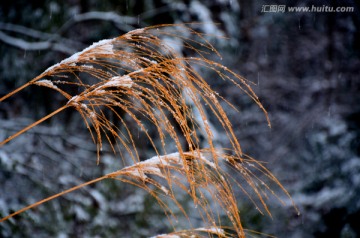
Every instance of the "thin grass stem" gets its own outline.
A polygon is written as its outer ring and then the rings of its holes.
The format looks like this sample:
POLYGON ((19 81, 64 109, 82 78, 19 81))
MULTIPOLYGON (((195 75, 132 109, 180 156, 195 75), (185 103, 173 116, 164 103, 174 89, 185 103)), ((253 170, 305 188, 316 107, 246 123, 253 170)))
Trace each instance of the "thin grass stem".
POLYGON ((53 112, 47 115, 35 122, 31 124, 19 131, 14 134, 1 142, 0 141, 0 146, 2 146, 15 138, 20 135, 32 128, 36 126, 41 123, 57 114, 70 106, 71 105, 64 105, 53 112))
POLYGON ((28 210, 36 207, 44 203, 54 199, 62 196, 66 194, 79 189, 83 187, 100 181, 109 177, 108 173, 107 175, 100 177, 90 181, 84 183, 73 187, 62 192, 56 194, 52 196, 46 198, 42 200, 32 204, 13 213, 1 219, 0 222, 3 222, 15 216, 28 210))
POLYGON ((0 102, 1 102, 12 96, 29 86, 41 78, 44 75, 40 75, 38 76, 25 84, 19 87, 11 92, 0 98, 0 102))

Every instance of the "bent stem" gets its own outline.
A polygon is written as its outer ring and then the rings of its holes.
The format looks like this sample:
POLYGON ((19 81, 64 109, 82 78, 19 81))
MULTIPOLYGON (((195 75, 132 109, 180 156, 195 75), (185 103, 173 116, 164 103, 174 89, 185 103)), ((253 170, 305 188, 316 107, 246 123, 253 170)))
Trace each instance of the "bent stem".
POLYGON ((204 57, 209 53, 216 51, 203 35, 185 26, 177 25, 158 25, 129 32, 122 36, 100 41, 50 67, 40 75, 29 82, 0 98, 1 102, 33 84, 55 90, 68 100, 67 104, 24 128, 0 142, 0 147, 67 108, 72 107, 79 112, 89 130, 93 141, 97 143, 98 162, 103 138, 107 139, 115 155, 117 146, 124 163, 124 168, 76 186, 32 204, 1 219, 1 223, 21 213, 83 187, 109 178, 136 185, 153 195, 167 214, 174 214, 171 209, 158 195, 165 196, 173 201, 190 221, 189 217, 176 197, 172 186, 178 185, 193 200, 196 208, 199 204, 199 215, 211 228, 194 230, 220 236, 222 230, 217 229, 217 222, 221 227, 221 208, 227 214, 228 220, 239 237, 245 237, 233 185, 238 186, 250 199, 262 214, 262 208, 271 216, 266 203, 269 192, 282 201, 268 185, 257 174, 264 174, 265 178, 278 185, 291 200, 290 196, 275 177, 263 166, 250 157, 243 155, 237 138, 225 110, 221 104, 221 99, 233 108, 234 106, 215 92, 201 75, 194 70, 192 64, 212 70, 223 80, 227 80, 244 92, 264 111, 268 123, 270 123, 267 113, 248 81, 224 66, 204 57), (132 126, 136 127, 142 131, 158 156, 141 162, 137 149, 142 141, 135 143, 132 126), (231 146, 230 153, 217 152, 215 141, 215 133, 209 119, 208 111, 222 127, 231 146), (184 42, 184 47, 194 52, 196 57, 185 57, 163 41, 163 37, 177 38, 184 42), (169 138, 178 151, 168 155, 166 143, 169 138), (221 165, 231 168, 241 176, 242 181, 238 181, 237 176, 228 173, 221 165), (180 26, 179 30, 159 30, 159 27, 180 26), (189 32, 199 38, 194 40, 180 34, 189 32), (125 159, 121 145, 132 160, 125 159), (150 123, 154 125, 154 134, 147 129, 150 123), (156 143, 152 135, 157 136, 160 142, 156 143), (189 153, 182 148, 188 145, 189 153), (165 156, 160 156, 161 149, 165 152, 165 156), (252 195, 257 197, 259 201, 252 200, 252 195), (77 89, 78 94, 73 95, 73 89, 77 89), (113 123, 113 118, 122 124, 113 123), (200 150, 206 144, 208 149, 200 150), (211 200, 218 204, 213 206, 211 200), (128 114, 128 119, 122 116, 128 114), (244 181, 248 186, 242 186, 244 181), (253 190, 247 192, 247 187, 253 190), (84 74, 88 75, 83 79, 84 74))
POLYGON ((0 98, 0 102, 1 102, 14 95, 19 92, 25 88, 29 86, 38 80, 43 77, 43 74, 42 74, 38 76, 27 83, 14 90, 11 92, 0 98))
MULTIPOLYGON (((63 106, 51 113, 47 115, 35 122, 29 125, 11 136, 1 142, 0 141, 0 146, 2 146, 15 138, 20 135, 32 128, 43 122, 48 119, 65 109, 71 106, 68 104, 63 106)), ((14 92, 18 90, 13 91, 14 92)))
POLYGON ((73 187, 62 192, 56 194, 52 196, 46 198, 30 205, 15 212, 1 219, 0 222, 3 222, 15 216, 28 210, 38 206, 44 203, 59 197, 76 190, 88 185, 98 182, 104 179, 112 177, 111 176, 111 174, 107 174, 107 175, 100 177, 90 181, 84 183, 73 187))

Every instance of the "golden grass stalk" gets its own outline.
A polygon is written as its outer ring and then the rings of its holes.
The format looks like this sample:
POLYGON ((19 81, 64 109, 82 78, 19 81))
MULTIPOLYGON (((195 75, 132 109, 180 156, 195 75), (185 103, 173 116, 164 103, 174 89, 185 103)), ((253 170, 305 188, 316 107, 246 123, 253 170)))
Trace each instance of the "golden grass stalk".
POLYGON ((185 209, 178 200, 178 196, 174 191, 175 187, 181 189, 191 197, 196 208, 206 224, 212 228, 193 228, 186 231, 181 231, 180 234, 190 233, 207 232, 210 234, 215 234, 221 237, 229 237, 220 225, 223 222, 218 218, 222 215, 226 215, 232 225, 228 230, 232 230, 239 237, 244 237, 246 232, 241 224, 240 214, 237 205, 237 199, 233 191, 234 186, 239 186, 247 194, 251 193, 248 188, 243 187, 246 183, 250 186, 251 190, 256 191, 258 203, 255 198, 249 197, 254 203, 258 210, 270 213, 265 202, 268 193, 273 194, 274 192, 265 182, 256 176, 256 171, 260 171, 271 177, 269 182, 273 182, 281 187, 287 195, 286 190, 282 188, 279 182, 259 163, 250 157, 246 157, 242 163, 235 157, 219 151, 216 152, 216 158, 212 158, 212 152, 209 148, 190 152, 178 153, 174 153, 162 156, 156 156, 144 161, 139 162, 135 164, 71 188, 47 198, 15 212, 1 219, 0 222, 6 221, 12 217, 51 200, 88 185, 107 179, 113 179, 134 185, 147 191, 155 198, 168 216, 172 216, 176 219, 175 215, 164 200, 166 197, 176 204, 185 217, 187 214, 185 209), (237 173, 245 180, 244 184, 237 180, 237 176, 220 166, 215 164, 215 160, 221 161, 226 166, 235 166, 237 173), (185 180, 187 174, 191 174, 191 180, 185 180), (194 186, 194 192, 190 191, 190 185, 194 186), (215 209, 217 204, 222 210, 215 209), (185 158, 186 164, 182 164, 185 158))
POLYGON ((220 102, 227 101, 216 93, 199 73, 194 70, 194 65, 215 71, 220 79, 229 81, 255 101, 263 111, 270 127, 268 115, 247 80, 224 66, 207 58, 211 54, 219 54, 202 34, 185 25, 160 25, 135 30, 116 38, 100 41, 49 68, 26 84, 1 98, 0 102, 32 85, 50 88, 60 93, 68 102, 63 106, 1 142, 0 147, 47 119, 68 108, 76 109, 84 120, 98 151, 97 160, 99 164, 100 154, 104 141, 108 142, 115 154, 119 153, 123 160, 125 168, 80 185, 26 207, 2 219, 4 221, 15 215, 79 188, 106 179, 115 179, 143 188, 155 197, 168 216, 173 216, 172 212, 163 200, 164 197, 173 201, 187 217, 185 210, 177 199, 173 186, 179 187, 191 197, 204 221, 211 227, 221 229, 220 212, 213 209, 211 204, 215 202, 228 217, 237 236, 245 237, 237 205, 237 199, 233 191, 233 186, 238 186, 247 194, 259 211, 271 214, 266 204, 268 193, 275 195, 268 182, 276 184, 290 197, 275 177, 261 164, 243 153, 227 116, 220 102), (140 161, 137 145, 129 121, 143 131, 157 156, 145 161, 140 161), (211 127, 209 123, 208 113, 221 124, 228 138, 231 148, 222 152, 215 148, 211 127), (183 57, 172 46, 165 43, 163 37, 181 40, 183 46, 194 53, 196 57, 183 57), (170 155, 165 144, 170 138, 176 146, 177 152, 170 155), (201 148, 199 133, 205 134, 209 148, 201 148), (154 127, 160 142, 159 144, 148 131, 149 123, 154 127), (123 126, 118 126, 108 118, 108 112, 112 112, 123 126), (235 171, 240 174, 244 181, 240 181, 228 171, 235 171), (268 181, 264 181, 258 176, 258 172, 264 174, 268 181), (185 33, 190 33, 191 38, 184 37, 185 33), (212 199, 207 198, 205 194, 210 194, 212 199), (243 182, 251 188, 251 193, 243 182), (249 194, 256 194, 255 199, 249 194), (188 104, 189 99, 193 105, 188 104), (186 145, 186 151, 182 140, 186 145))
MULTIPOLYGON (((182 230, 166 234, 162 234, 151 237, 152 238, 169 238, 190 237, 198 238, 213 237, 217 237, 221 238, 226 237, 236 237, 238 236, 231 231, 233 231, 231 227, 221 227, 223 228, 215 227, 201 227, 199 228, 192 229, 186 230, 182 230)), ((254 230, 244 229, 244 232, 247 237, 264 237, 275 238, 275 236, 255 231, 254 230)))

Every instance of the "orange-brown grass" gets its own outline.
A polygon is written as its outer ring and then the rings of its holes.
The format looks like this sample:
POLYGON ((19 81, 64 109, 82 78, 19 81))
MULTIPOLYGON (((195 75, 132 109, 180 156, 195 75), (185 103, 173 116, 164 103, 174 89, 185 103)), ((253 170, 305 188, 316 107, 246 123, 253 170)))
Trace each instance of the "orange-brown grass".
POLYGON ((47 87, 63 95, 67 102, 63 106, 1 142, 1 146, 47 119, 68 108, 73 108, 79 112, 85 123, 97 148, 97 160, 99 164, 100 152, 103 144, 106 140, 115 154, 119 154, 123 161, 124 168, 40 201, 1 219, 2 223, 11 217, 43 203, 84 186, 106 179, 113 179, 132 184, 144 189, 154 196, 169 218, 175 216, 165 201, 172 200, 187 218, 186 210, 178 200, 175 187, 182 189, 193 201, 205 223, 213 229, 197 228, 191 227, 190 232, 206 232, 210 235, 229 236, 222 233, 220 214, 226 214, 232 226, 231 228, 238 237, 245 237, 238 208, 238 199, 233 192, 234 186, 238 186, 253 202, 257 209, 270 215, 266 202, 268 194, 272 194, 281 201, 270 187, 271 183, 281 188, 290 199, 290 196, 275 177, 260 163, 243 153, 227 116, 220 103, 226 100, 213 91, 204 78, 194 70, 194 66, 206 68, 217 73, 219 79, 229 81, 254 100, 263 111, 270 126, 267 114, 247 80, 220 64, 207 58, 211 54, 219 54, 216 50, 206 39, 204 35, 195 31, 188 25, 159 25, 131 31, 117 38, 101 41, 49 68, 26 84, 1 98, 0 102, 32 85, 47 87), (140 161, 136 140, 129 125, 129 120, 144 132, 157 156, 144 161, 140 161), (216 149, 213 140, 213 133, 209 122, 208 113, 219 122, 227 136, 231 147, 225 150, 216 149), (164 37, 180 40, 187 49, 193 51, 195 57, 184 57, 164 41, 164 37), (170 138, 176 146, 176 153, 168 154, 166 143, 170 138), (148 132, 148 123, 154 125, 160 144, 148 132), (209 148, 201 148, 200 133, 204 134, 209 148), (113 113, 122 126, 116 124, 108 118, 108 112, 113 113), (259 173, 265 175, 266 181, 259 177, 259 173), (184 149, 184 141, 188 149, 184 149), (191 37, 185 37, 189 32, 191 37), (244 181, 239 181, 240 176, 244 181), (234 175, 234 171, 240 175, 234 175))

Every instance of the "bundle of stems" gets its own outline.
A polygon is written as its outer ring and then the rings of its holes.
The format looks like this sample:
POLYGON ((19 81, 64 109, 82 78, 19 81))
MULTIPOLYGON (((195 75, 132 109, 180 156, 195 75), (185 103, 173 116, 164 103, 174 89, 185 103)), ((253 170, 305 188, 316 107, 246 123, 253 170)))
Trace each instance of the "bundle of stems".
POLYGON ((66 109, 72 108, 79 112, 97 148, 97 163, 99 163, 103 142, 109 144, 113 152, 121 158, 124 165, 123 169, 110 173, 42 200, 1 219, 1 223, 14 216, 48 201, 85 186, 107 179, 114 179, 140 187, 154 196, 168 217, 176 217, 166 201, 171 200, 189 220, 186 210, 179 201, 176 193, 180 187, 191 199, 208 228, 193 228, 178 234, 190 234, 202 232, 221 237, 232 236, 245 237, 246 233, 242 225, 238 205, 238 198, 234 192, 234 186, 238 186, 251 200, 258 210, 271 216, 266 202, 270 193, 283 202, 270 186, 274 185, 280 187, 287 197, 291 199, 289 194, 276 178, 260 163, 243 152, 221 102, 225 102, 236 110, 228 101, 213 90, 207 82, 194 68, 202 67, 215 72, 219 79, 228 81, 251 98, 262 109, 270 127, 269 116, 251 87, 250 82, 221 64, 209 59, 210 54, 220 54, 207 40, 206 36, 196 31, 189 25, 158 25, 131 31, 116 38, 100 41, 47 69, 41 74, 22 86, 2 97, 0 102, 33 85, 50 88, 61 94, 67 100, 64 105, 1 142, 0 147, 39 124, 66 109), (144 161, 140 159, 138 145, 129 124, 129 121, 144 133, 156 156, 144 161), (221 126, 229 142, 230 148, 220 150, 214 143, 213 128, 209 120, 209 116, 221 126), (230 222, 232 233, 226 233, 222 227, 221 214, 226 214, 230 222), (185 57, 175 49, 178 43, 196 56, 185 57), (176 152, 168 151, 166 143, 170 140, 176 145, 176 152), (148 123, 155 128, 157 140, 148 131, 148 123), (109 111, 115 116, 120 125, 109 119, 109 111), (203 148, 201 137, 205 137, 207 148, 203 148))

